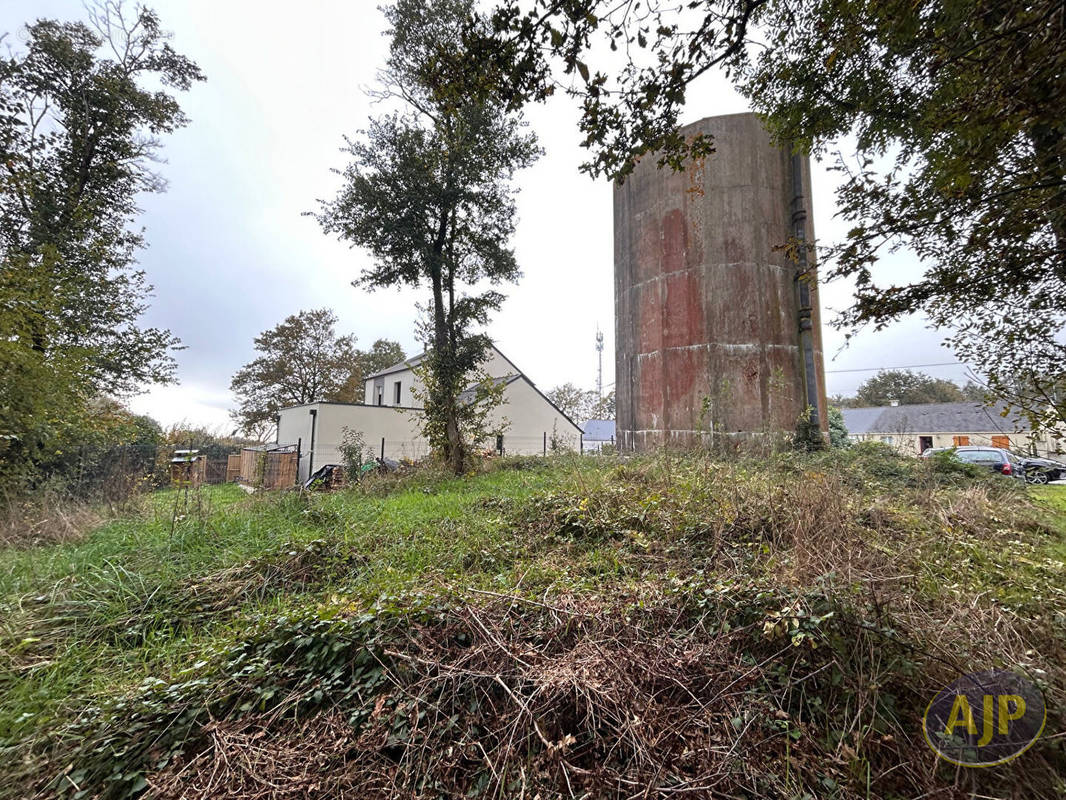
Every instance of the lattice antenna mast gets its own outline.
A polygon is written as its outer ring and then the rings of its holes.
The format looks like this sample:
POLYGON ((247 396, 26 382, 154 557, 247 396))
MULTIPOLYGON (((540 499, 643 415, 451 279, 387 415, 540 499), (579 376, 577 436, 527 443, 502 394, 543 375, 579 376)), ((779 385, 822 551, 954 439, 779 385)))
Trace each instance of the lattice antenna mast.
POLYGON ((597 391, 598 397, 602 398, 603 394, 603 389, 602 356, 604 348, 604 339, 603 334, 597 326, 596 339, 596 348, 598 355, 598 364, 597 391))

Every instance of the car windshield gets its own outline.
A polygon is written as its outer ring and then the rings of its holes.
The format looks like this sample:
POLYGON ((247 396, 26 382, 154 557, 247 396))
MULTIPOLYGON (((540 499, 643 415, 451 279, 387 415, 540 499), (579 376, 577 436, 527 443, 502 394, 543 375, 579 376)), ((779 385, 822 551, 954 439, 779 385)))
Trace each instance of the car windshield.
POLYGON ((971 463, 998 463, 1002 461, 1001 455, 997 451, 991 450, 972 450, 968 451, 957 451, 955 455, 960 460, 971 463))

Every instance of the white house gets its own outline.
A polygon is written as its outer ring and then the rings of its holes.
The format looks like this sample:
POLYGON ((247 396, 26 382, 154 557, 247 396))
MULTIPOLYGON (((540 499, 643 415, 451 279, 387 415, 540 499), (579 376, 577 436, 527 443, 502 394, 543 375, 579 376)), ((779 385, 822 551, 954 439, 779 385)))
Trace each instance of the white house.
MULTIPOLYGON (((418 459, 428 454, 429 446, 419 431, 422 405, 417 395, 423 385, 414 370, 426 356, 422 354, 366 377, 365 402, 361 404, 318 402, 284 408, 279 413, 277 442, 297 446, 300 453, 299 474, 302 481, 323 465, 343 463, 340 449, 346 428, 361 434, 366 445, 375 455, 395 459, 418 459)), ((493 346, 483 368, 490 376, 504 383, 503 404, 492 412, 489 423, 504 428, 503 435, 481 445, 509 454, 539 454, 556 447, 579 449, 581 428, 548 400, 520 370, 493 346)))
POLYGON ((930 448, 944 448, 972 445, 999 447, 1024 455, 1057 455, 1061 444, 1055 437, 1042 432, 1034 435, 1026 418, 1018 415, 1001 416, 997 410, 979 403, 963 402, 841 409, 849 437, 852 441, 873 440, 887 444, 905 453, 919 454, 930 448))

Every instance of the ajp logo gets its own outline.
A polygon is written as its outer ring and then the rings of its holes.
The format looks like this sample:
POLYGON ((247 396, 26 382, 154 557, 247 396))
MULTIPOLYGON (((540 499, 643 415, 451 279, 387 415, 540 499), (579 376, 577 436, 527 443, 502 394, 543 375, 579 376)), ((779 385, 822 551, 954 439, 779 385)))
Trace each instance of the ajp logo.
POLYGON ((928 743, 937 753, 952 763, 972 767, 985 767, 1004 763, 1020 755, 1035 742, 1043 730, 1046 720, 1046 707, 1040 690, 1022 676, 1004 670, 989 670, 964 675, 937 694, 927 708, 923 720, 923 732, 928 743))

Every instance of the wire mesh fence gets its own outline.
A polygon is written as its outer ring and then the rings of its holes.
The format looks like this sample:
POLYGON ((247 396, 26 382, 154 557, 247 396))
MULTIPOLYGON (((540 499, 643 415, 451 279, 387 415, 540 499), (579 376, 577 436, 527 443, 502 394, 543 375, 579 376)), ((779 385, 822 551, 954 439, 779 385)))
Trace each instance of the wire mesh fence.
MULTIPOLYGON (((351 450, 350 443, 316 440, 311 448, 306 441, 299 443, 300 457, 300 474, 303 479, 326 465, 345 465, 354 457, 366 462, 377 460, 387 460, 401 463, 416 462, 431 456, 431 447, 426 439, 405 439, 389 437, 376 437, 371 434, 363 434, 360 438, 361 451, 358 456, 351 450)), ((583 444, 579 436, 568 434, 560 434, 554 431, 542 431, 538 433, 517 435, 507 433, 491 437, 480 443, 475 449, 486 454, 507 455, 547 455, 560 452, 583 452, 583 444)), ((613 440, 609 442, 597 442, 594 449, 611 450, 614 445, 613 440)))
POLYGON ((111 504, 119 504, 138 494, 188 480, 197 483, 217 484, 225 482, 227 477, 227 455, 240 449, 236 446, 223 446, 213 442, 183 442, 178 445, 166 444, 132 444, 113 446, 83 446, 67 454, 25 483, 24 493, 47 492, 87 501, 101 501, 111 504))
MULTIPOLYGON (((329 465, 348 466, 342 442, 310 441, 261 445, 190 440, 180 442, 81 447, 65 454, 41 474, 16 489, 0 491, 0 509, 45 496, 58 500, 68 498, 91 504, 102 503, 116 508, 147 492, 174 486, 180 487, 238 482, 257 489, 286 489, 304 484, 318 470, 329 465)), ((559 436, 553 431, 543 431, 538 434, 502 434, 480 443, 479 451, 501 455, 547 455, 559 452, 613 451, 613 442, 585 449, 577 436, 559 436)), ((365 436, 362 457, 364 463, 384 462, 415 463, 431 456, 430 444, 424 439, 365 436)))

